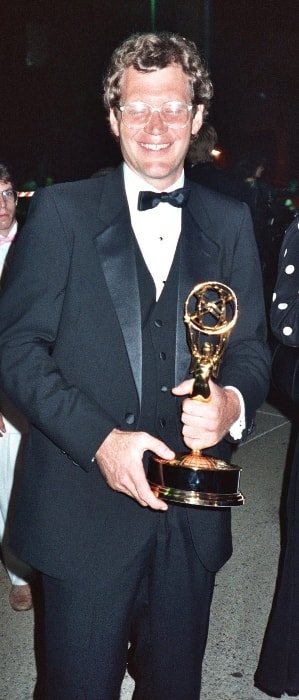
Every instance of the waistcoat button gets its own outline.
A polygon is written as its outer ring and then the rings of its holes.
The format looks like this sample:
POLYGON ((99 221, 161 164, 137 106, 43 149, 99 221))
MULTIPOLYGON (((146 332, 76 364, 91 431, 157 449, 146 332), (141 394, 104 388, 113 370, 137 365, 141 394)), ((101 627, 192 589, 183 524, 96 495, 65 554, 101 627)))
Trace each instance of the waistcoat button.
POLYGON ((135 417, 133 413, 127 413, 125 416, 125 420, 128 425, 132 425, 135 421, 135 417))

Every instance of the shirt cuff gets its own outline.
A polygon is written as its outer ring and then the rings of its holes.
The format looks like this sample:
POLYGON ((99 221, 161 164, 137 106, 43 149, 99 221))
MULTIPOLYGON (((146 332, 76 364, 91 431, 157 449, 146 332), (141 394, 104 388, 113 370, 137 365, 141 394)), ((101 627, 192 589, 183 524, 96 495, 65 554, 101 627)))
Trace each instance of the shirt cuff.
POLYGON ((237 441, 241 439, 244 430, 246 426, 245 409, 245 405, 243 397, 240 391, 236 387, 232 386, 225 386, 224 389, 229 389, 235 392, 239 398, 240 406, 240 414, 238 418, 232 425, 229 431, 232 438, 237 441))

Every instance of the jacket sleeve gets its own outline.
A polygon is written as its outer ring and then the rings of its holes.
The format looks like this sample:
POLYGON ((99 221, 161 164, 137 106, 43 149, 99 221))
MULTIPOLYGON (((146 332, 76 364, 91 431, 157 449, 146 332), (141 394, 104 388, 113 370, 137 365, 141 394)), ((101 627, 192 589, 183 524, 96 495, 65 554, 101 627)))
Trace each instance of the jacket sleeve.
POLYGON ((60 328, 60 322, 70 271, 73 249, 73 235, 71 227, 66 228, 51 187, 34 194, 26 224, 21 231, 0 301, 0 336, 1 340, 0 365, 1 386, 7 394, 34 425, 76 463, 89 471, 93 466, 91 461, 98 447, 115 425, 115 421, 103 406, 91 395, 66 380, 57 363, 53 351, 60 328))
POLYGON ((227 283, 235 292, 238 302, 238 319, 229 339, 219 374, 219 380, 222 386, 235 386, 241 393, 245 402, 246 422, 246 427, 243 433, 243 440, 251 432, 255 413, 257 409, 266 398, 269 386, 270 368, 270 353, 267 341, 267 328, 264 301, 262 277, 260 263, 250 215, 248 208, 245 204, 238 204, 238 222, 235 221, 231 236, 232 240, 231 247, 226 257, 225 266, 229 272, 227 278, 227 283))

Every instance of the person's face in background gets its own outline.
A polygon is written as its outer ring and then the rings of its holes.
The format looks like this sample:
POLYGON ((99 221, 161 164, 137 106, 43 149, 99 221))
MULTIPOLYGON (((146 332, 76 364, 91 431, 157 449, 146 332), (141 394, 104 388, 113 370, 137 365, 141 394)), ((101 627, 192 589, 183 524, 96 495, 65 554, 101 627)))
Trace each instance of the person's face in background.
POLYGON ((17 199, 15 191, 13 189, 12 183, 0 180, 0 235, 4 236, 8 236, 10 231, 16 220, 16 213, 17 199))
MULTIPOLYGON (((119 112, 110 111, 110 122, 112 131, 120 140, 120 144, 124 160, 131 169, 151 185, 161 191, 175 183, 181 174, 184 164, 185 157, 189 146, 191 134, 196 134, 201 127, 203 106, 199 105, 194 116, 191 109, 187 124, 182 128, 173 128, 164 123, 159 112, 153 112, 148 123, 144 127, 128 128, 124 123, 119 112)), ((191 104, 189 81, 181 66, 173 63, 165 68, 147 73, 138 71, 132 67, 125 70, 122 81, 122 89, 121 104, 141 101, 155 108, 159 108, 164 102, 177 101, 182 102, 187 105, 191 104)))

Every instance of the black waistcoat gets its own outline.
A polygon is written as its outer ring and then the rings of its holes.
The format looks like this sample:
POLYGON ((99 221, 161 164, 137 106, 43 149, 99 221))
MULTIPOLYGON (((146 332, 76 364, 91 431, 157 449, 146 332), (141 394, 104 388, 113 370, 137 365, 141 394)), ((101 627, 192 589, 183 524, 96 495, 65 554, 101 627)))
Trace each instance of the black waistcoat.
MULTIPOLYGON (((142 390, 141 413, 138 430, 144 430, 166 442, 172 449, 179 450, 184 448, 181 438, 180 408, 181 400, 174 397, 171 390, 175 383, 175 331, 177 319, 177 310, 176 306, 180 252, 180 241, 177 247, 172 266, 163 290, 157 302, 155 298, 155 285, 137 245, 136 257, 141 307, 142 331, 142 390)), ((182 325, 183 323, 183 308, 182 310, 182 325)))

